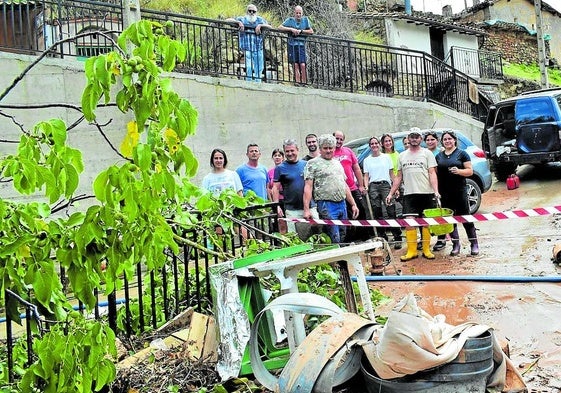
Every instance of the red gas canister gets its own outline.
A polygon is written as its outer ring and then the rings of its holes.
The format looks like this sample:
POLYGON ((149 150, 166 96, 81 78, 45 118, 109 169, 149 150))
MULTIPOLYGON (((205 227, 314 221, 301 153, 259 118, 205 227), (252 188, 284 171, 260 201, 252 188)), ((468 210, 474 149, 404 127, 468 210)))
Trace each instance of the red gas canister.
POLYGON ((512 190, 518 188, 519 188, 520 183, 519 178, 517 175, 513 174, 509 176, 506 181, 507 188, 508 190, 512 190))

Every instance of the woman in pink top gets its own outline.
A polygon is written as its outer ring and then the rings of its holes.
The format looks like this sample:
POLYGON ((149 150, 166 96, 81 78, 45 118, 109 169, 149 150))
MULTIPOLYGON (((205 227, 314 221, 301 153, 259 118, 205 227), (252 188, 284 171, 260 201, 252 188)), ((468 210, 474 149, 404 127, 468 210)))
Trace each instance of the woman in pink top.
MULTIPOLYGON (((285 158, 283 149, 275 148, 273 151, 271 156, 274 164, 274 166, 268 170, 269 179, 268 190, 269 196, 269 200, 273 201, 272 193, 274 174, 276 166, 277 166, 283 162, 285 158)), ((282 190, 282 186, 279 185, 279 204, 284 213, 283 195, 282 190)), ((286 222, 283 220, 279 220, 279 231, 282 233, 286 233, 286 222)))

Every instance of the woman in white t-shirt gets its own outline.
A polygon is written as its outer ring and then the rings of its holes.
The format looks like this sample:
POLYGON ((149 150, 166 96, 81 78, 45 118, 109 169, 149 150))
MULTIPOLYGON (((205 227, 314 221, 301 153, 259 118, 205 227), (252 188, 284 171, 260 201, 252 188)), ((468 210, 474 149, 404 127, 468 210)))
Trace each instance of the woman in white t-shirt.
MULTIPOLYGON (((389 193, 394 176, 392 159, 389 155, 382 153, 382 146, 378 138, 373 137, 369 139, 369 144, 371 151, 371 155, 365 158, 363 162, 364 182, 367 188, 372 211, 375 219, 383 219, 383 206, 389 193)), ((401 228, 397 227, 390 227, 389 231, 393 233, 394 249, 401 249, 402 245, 402 237, 401 228)), ((385 208, 389 218, 396 218, 395 204, 392 200, 392 204, 386 204, 385 208)), ((381 237, 387 240, 386 228, 378 227, 376 233, 381 237)))
POLYGON ((202 187, 208 190, 217 196, 223 191, 227 189, 233 189, 241 196, 243 196, 243 187, 238 174, 234 171, 227 169, 226 168, 228 162, 226 154, 222 149, 215 148, 210 155, 210 165, 212 169, 203 179, 202 183, 202 187))

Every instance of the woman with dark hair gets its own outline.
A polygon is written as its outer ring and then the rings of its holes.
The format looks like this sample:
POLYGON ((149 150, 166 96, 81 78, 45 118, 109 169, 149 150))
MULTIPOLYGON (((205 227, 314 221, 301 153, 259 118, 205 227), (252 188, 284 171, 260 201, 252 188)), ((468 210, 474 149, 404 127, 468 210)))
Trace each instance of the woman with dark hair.
MULTIPOLYGON (((398 172, 399 158, 399 152, 395 150, 395 140, 391 134, 386 133, 381 136, 380 141, 382 148, 382 152, 390 157, 392 162, 393 168, 393 175, 396 176, 398 172)), ((403 198, 402 200, 403 192, 403 186, 400 186, 399 193, 395 199, 395 217, 403 217, 403 198)), ((406 143, 407 137, 403 138, 404 149, 407 149, 406 143)))
MULTIPOLYGON (((466 178, 474 174, 470 157, 467 152, 457 147, 457 137, 453 131, 446 131, 442 133, 441 142, 445 149, 436 156, 438 166, 437 173, 439 190, 442 206, 453 210, 455 215, 465 215, 469 214, 469 207, 466 186, 467 188, 466 178)), ((463 225, 471 245, 470 255, 479 255, 479 250, 475 224, 466 221, 463 225)), ((453 247, 450 254, 451 256, 455 256, 459 254, 461 249, 458 231, 455 223, 453 231, 450 235, 453 247)))
MULTIPOLYGON (((423 138, 425 143, 428 150, 432 152, 435 157, 443 150, 439 145, 439 142, 437 133, 433 131, 430 131, 425 134, 423 138)), ((437 241, 434 245, 432 249, 434 251, 439 251, 445 248, 446 244, 446 235, 437 235, 437 241)))
POLYGON ((234 171, 226 169, 227 164, 228 162, 226 153, 222 149, 216 148, 211 152, 210 159, 210 165, 212 169, 203 179, 202 183, 202 187, 208 190, 217 196, 223 191, 227 189, 233 189, 241 196, 243 196, 243 187, 238 174, 234 171))
MULTIPOLYGON (((275 148, 272 152, 271 157, 273 161, 274 166, 268 170, 269 182, 267 189, 268 189, 269 200, 274 202, 275 198, 273 192, 275 168, 282 163, 285 159, 285 154, 282 148, 275 148)), ((279 182, 278 187, 278 199, 279 205, 284 214, 285 211, 284 204, 284 198, 282 188, 282 186, 279 182)), ((279 233, 287 233, 287 223, 283 220, 278 220, 279 228, 279 233)))
MULTIPOLYGON (((275 165, 268 170, 269 179, 269 183, 267 188, 268 190, 268 194, 270 195, 269 200, 273 200, 271 193, 272 193, 274 173, 277 166, 283 162, 285 158, 284 151, 279 148, 275 148, 272 152, 271 157, 275 165)), ((279 189, 279 201, 282 205, 283 196, 282 191, 282 187, 281 186, 279 189)))
POLYGON ((437 154, 443 149, 439 146, 438 136, 437 133, 433 131, 430 131, 425 134, 423 138, 428 150, 430 150, 435 156, 436 158, 437 154))
MULTIPOLYGON (((388 218, 396 218, 395 203, 386 204, 385 202, 395 176, 393 170, 393 164, 389 155, 382 153, 381 144, 377 137, 370 137, 369 144, 371 151, 371 155, 365 158, 363 162, 364 182, 367 188, 372 211, 374 216, 373 219, 383 219, 383 206, 385 205, 388 218)), ((391 231, 393 235, 394 245, 395 249, 402 249, 402 237, 401 228, 392 227, 388 229, 382 228, 377 228, 377 235, 387 240, 387 231, 391 231)))

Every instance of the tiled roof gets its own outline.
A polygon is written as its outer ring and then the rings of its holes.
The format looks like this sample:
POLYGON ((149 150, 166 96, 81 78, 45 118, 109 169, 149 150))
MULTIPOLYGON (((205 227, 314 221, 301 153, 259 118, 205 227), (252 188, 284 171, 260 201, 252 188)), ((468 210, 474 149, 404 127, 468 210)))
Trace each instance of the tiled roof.
POLYGON ((35 4, 35 1, 33 0, 0 0, 0 4, 12 5, 27 4, 35 4))
POLYGON ((401 12, 350 12, 346 14, 351 18, 370 19, 385 19, 389 18, 395 20, 403 20, 409 23, 414 23, 417 25, 423 25, 446 31, 452 31, 464 34, 482 36, 487 34, 484 30, 477 28, 453 22, 450 18, 446 18, 440 15, 439 15, 416 12, 411 15, 401 12))
MULTIPOLYGON (((460 13, 453 16, 455 20, 459 19, 466 14, 470 14, 489 7, 496 3, 502 0, 487 0, 468 8, 460 13)), ((554 14, 561 16, 561 9, 559 5, 559 1, 550 1, 549 4, 547 0, 542 0, 542 9, 554 14)), ((533 7, 534 4, 534 0, 527 0, 533 7)))

